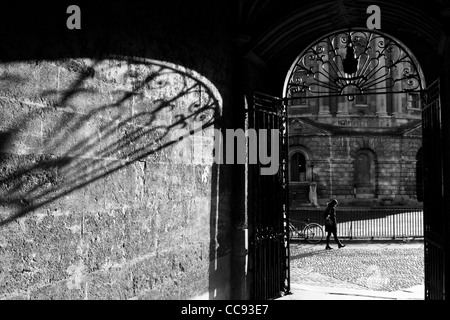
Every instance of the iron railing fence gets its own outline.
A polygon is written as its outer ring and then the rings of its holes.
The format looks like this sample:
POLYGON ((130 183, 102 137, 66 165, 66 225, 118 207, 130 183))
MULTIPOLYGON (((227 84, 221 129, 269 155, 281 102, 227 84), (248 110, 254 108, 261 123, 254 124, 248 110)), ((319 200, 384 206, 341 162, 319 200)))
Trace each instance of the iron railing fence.
MULTIPOLYGON (((424 236, 423 225, 423 208, 385 208, 337 208, 336 214, 339 237, 353 239, 367 239, 388 238, 392 239, 403 238, 420 238, 424 236)), ((325 208, 305 208, 290 211, 290 221, 293 225, 301 230, 305 226, 300 222, 309 218, 309 222, 316 222, 324 227, 324 220, 323 216, 325 208)))

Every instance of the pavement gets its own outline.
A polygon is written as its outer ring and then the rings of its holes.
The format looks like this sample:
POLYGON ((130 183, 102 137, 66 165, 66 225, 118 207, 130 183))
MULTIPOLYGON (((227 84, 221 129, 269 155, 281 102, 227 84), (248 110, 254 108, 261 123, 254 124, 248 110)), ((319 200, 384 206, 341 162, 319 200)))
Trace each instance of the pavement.
POLYGON ((312 245, 300 242, 291 244, 291 293, 276 300, 424 300, 423 240, 370 241, 344 241, 346 247, 339 250, 334 243, 334 250, 324 250, 324 244, 312 245))

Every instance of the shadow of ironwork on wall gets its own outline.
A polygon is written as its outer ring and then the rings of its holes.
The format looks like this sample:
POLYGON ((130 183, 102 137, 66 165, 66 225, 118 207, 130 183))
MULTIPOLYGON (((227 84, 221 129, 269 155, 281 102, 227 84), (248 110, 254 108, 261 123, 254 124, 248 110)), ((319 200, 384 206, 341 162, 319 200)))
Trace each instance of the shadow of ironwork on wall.
POLYGON ((194 147, 192 140, 186 145, 186 139, 209 128, 217 127, 220 120, 221 97, 214 88, 193 71, 162 62, 135 59, 113 60, 94 61, 91 65, 81 60, 67 60, 48 63, 48 75, 57 71, 58 88, 48 89, 44 83, 39 90, 21 95, 20 84, 30 81, 12 73, 14 66, 9 68, 0 80, 6 91, 0 98, 4 108, 11 105, 20 106, 19 117, 15 114, 4 122, 0 139, 0 203, 10 214, 6 217, 1 217, 0 227, 37 209, 96 182, 125 167, 140 161, 213 165, 210 159, 191 152, 194 147), (177 155, 173 147, 185 143, 178 151, 183 154, 177 155))

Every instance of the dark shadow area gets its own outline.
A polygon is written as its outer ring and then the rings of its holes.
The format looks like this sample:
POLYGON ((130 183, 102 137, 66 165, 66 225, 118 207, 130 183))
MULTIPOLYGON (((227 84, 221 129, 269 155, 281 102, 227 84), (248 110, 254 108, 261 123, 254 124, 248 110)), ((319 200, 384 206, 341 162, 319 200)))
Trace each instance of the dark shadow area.
POLYGON ((294 260, 309 257, 320 255, 327 253, 327 251, 323 250, 318 251, 316 250, 317 251, 305 252, 307 253, 302 253, 295 255, 291 255, 290 258, 292 260, 294 260))
POLYGON ((171 62, 199 72, 214 82, 218 70, 222 67, 210 52, 219 46, 223 46, 224 54, 228 52, 229 30, 233 22, 230 18, 232 5, 226 1, 212 1, 201 0, 189 2, 179 0, 130 2, 126 1, 117 1, 113 4, 107 1, 79 1, 75 4, 81 8, 81 29, 69 30, 65 24, 70 16, 66 11, 73 2, 63 0, 56 2, 42 1, 38 3, 9 3, 2 6, 4 16, 0 23, 0 35, 2 39, 0 46, 0 61, 21 61, 52 60, 65 58, 88 57, 101 59, 114 55, 142 57, 171 62))
MULTIPOLYGON (((12 131, 8 132, 0 132, 0 152, 10 143, 13 136, 14 136, 14 132, 12 131)), ((0 153, 0 160, 2 157, 2 153, 0 153)))

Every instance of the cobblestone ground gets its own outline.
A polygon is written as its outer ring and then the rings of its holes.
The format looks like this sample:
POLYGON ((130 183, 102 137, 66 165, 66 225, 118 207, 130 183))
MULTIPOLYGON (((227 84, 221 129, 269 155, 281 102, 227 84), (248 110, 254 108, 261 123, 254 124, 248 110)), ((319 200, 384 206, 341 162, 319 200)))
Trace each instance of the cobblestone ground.
POLYGON ((383 247, 361 247, 349 245, 343 249, 323 250, 324 245, 291 244, 291 283, 296 283, 309 285, 383 291, 395 291, 410 288, 424 283, 424 257, 423 247, 403 245, 393 247, 389 246, 383 247))

